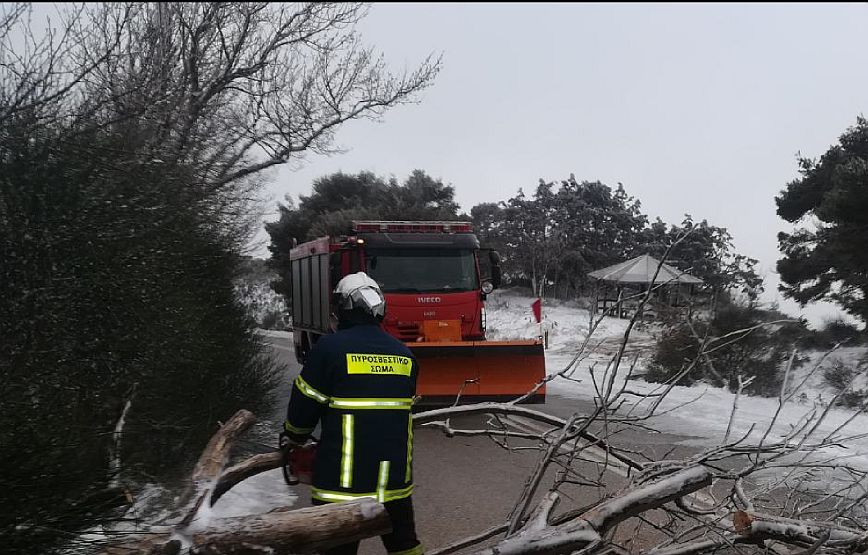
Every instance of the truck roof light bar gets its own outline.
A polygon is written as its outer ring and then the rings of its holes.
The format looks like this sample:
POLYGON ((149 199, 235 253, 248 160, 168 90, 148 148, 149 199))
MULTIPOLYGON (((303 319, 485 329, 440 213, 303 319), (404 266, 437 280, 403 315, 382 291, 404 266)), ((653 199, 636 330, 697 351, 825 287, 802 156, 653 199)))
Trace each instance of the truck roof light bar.
POLYGON ((470 222, 427 221, 353 221, 353 231, 356 233, 384 233, 388 232, 395 233, 468 233, 472 232, 472 226, 470 222))

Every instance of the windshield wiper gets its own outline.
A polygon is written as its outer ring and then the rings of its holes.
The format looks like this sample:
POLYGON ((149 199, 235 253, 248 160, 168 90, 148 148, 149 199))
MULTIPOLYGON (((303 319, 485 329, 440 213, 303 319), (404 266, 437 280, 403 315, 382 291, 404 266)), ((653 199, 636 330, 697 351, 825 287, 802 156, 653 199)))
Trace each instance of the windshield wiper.
POLYGON ((449 293, 473 291, 475 289, 462 287, 458 288, 448 287, 443 287, 439 288, 426 288, 422 289, 416 288, 394 288, 383 291, 386 293, 402 293, 406 292, 413 293, 449 293))
POLYGON ((457 292, 462 292, 473 291, 473 288, 455 287, 448 287, 446 288, 428 289, 424 292, 452 293, 457 292))

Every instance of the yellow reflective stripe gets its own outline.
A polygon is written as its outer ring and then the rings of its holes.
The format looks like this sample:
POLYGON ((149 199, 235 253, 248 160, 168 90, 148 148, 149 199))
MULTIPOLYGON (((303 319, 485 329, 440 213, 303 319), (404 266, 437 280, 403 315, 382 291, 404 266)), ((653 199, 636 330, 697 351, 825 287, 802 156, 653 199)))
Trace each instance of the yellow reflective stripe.
POLYGON ((332 398, 329 404, 329 408, 354 409, 390 409, 409 410, 412 406, 412 398, 332 398))
MULTIPOLYGON (((377 492, 365 493, 350 493, 330 491, 312 487, 311 490, 311 496, 315 499, 328 502, 347 501, 369 497, 377 500, 377 492)), ((386 490, 384 496, 384 502, 394 501, 408 497, 413 493, 413 485, 404 488, 395 490, 386 490)))
POLYGON ((395 552, 388 552, 388 555, 423 555, 424 552, 421 543, 420 544, 412 548, 406 550, 395 552))
POLYGON ((351 487, 352 483, 353 457, 354 437, 353 438, 354 426, 354 416, 346 413, 343 417, 343 432, 342 455, 340 470, 340 486, 347 488, 351 487))
POLYGON ((295 434, 300 435, 308 434, 314 430, 314 428, 302 428, 292 425, 287 419, 284 423, 284 430, 291 433, 295 434))
POLYGON ((385 495, 388 482, 390 463, 389 461, 381 461, 379 467, 379 471, 377 489, 377 500, 381 502, 385 502, 385 495))
POLYGON ((325 403, 329 401, 329 397, 323 394, 311 386, 299 375, 295 380, 295 384, 302 393, 307 396, 321 403, 325 403))
POLYGON ((411 480, 412 447, 413 441, 413 416, 408 414, 407 441, 407 453, 406 460, 405 479, 405 483, 409 483, 411 480))
POLYGON ((403 498, 408 496, 412 493, 414 485, 411 485, 404 488, 395 490, 386 490, 386 501, 394 500, 403 498))
POLYGON ((322 501, 331 502, 349 501, 364 498, 371 498, 376 500, 376 493, 369 493, 355 494, 330 491, 311 487, 311 497, 322 501))
POLYGON ((300 375, 295 379, 295 384, 303 394, 321 403, 329 403, 329 407, 333 408, 354 409, 394 409, 409 410, 412 406, 413 398, 331 398, 323 394, 309 384, 300 376, 300 375))

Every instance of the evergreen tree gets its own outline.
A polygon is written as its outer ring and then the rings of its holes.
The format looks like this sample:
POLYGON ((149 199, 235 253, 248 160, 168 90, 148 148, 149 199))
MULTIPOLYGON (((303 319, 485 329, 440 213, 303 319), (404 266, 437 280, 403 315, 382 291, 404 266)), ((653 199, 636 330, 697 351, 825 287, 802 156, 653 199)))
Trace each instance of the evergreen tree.
POLYGON ((868 239, 868 120, 860 116, 855 126, 848 129, 841 136, 838 144, 833 146, 817 161, 804 158, 799 159, 801 177, 791 182, 776 198, 779 216, 791 223, 804 223, 792 233, 780 233, 778 237, 782 258, 778 261, 777 268, 782 280, 781 292, 803 304, 813 301, 826 300, 836 303, 863 322, 868 321, 868 259, 864 255, 865 244, 868 239))
POLYGON ((757 261, 735 253, 729 232, 704 221, 695 224, 689 216, 678 226, 671 226, 659 219, 651 223, 642 211, 640 202, 629 195, 621 183, 615 190, 599 182, 579 181, 572 176, 560 182, 559 187, 541 180, 531 198, 520 189, 517 195, 499 203, 482 203, 471 210, 475 228, 485 244, 498 248, 504 255, 504 278, 512 284, 530 286, 539 295, 552 288, 580 294, 587 288, 589 272, 647 253, 660 259, 674 243, 666 262, 698 277, 715 289, 739 289, 755 300, 761 289, 761 280, 754 269, 757 261))
POLYGON ((321 177, 314 181, 310 195, 301 197, 297 206, 291 198, 279 205, 280 219, 265 226, 270 238, 270 255, 269 264, 281 277, 272 284, 275 291, 289 298, 289 284, 284 278, 289 275, 289 253, 295 241, 299 243, 323 236, 349 234, 354 220, 418 220, 422 221, 467 219, 458 213, 459 207, 454 198, 455 188, 431 177, 421 170, 415 170, 400 185, 394 178, 388 182, 369 172, 354 174, 337 173, 321 177))

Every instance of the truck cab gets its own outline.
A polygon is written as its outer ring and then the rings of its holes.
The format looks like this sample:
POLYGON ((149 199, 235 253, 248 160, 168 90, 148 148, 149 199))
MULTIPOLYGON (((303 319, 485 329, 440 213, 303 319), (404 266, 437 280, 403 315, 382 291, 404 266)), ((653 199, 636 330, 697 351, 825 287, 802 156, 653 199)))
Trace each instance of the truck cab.
POLYGON ((405 342, 415 342, 439 340, 466 341, 483 340, 485 336, 485 291, 490 292, 494 285, 490 281, 486 283, 480 271, 479 255, 479 242, 466 223, 427 223, 415 226, 409 223, 357 222, 355 229, 364 246, 364 271, 379 284, 387 300, 387 313, 383 325, 389 333, 405 342))
POLYGON ((486 317, 484 303, 486 297, 500 282, 499 258, 495 252, 482 250, 469 222, 441 222, 359 221, 353 223, 352 233, 346 236, 321 238, 296 246, 290 253, 292 273, 292 315, 297 358, 302 361, 319 336, 333 329, 331 302, 331 292, 342 276, 363 270, 380 285, 388 304, 383 326, 391 335, 408 343, 439 341, 480 341, 485 339, 486 317), (483 276, 479 254, 488 251, 487 263, 488 271, 483 276))

